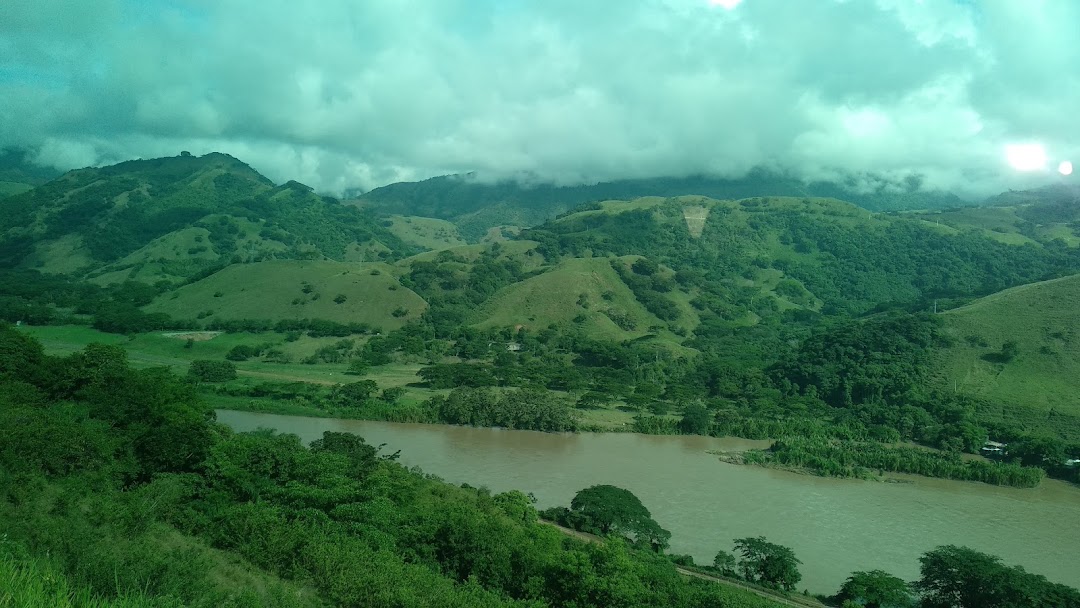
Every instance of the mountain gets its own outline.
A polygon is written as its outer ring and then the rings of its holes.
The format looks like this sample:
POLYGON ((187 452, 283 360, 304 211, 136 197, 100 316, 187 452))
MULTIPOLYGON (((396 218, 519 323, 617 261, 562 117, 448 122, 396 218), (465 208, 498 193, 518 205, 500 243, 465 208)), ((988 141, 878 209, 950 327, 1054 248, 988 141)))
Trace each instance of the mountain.
POLYGON ((160 280, 183 281, 209 269, 233 262, 273 259, 393 259, 418 251, 390 232, 370 213, 315 194, 310 188, 294 181, 278 186, 235 158, 215 152, 198 158, 185 153, 178 157, 130 161, 111 166, 72 171, 28 192, 7 198, 0 206, 0 259, 6 265, 41 269, 46 272, 72 273, 105 283, 134 279, 150 283, 160 280))
POLYGON ((807 183, 784 173, 756 169, 743 178, 725 179, 702 176, 623 180, 586 185, 560 186, 545 183, 529 184, 511 180, 489 183, 478 180, 475 175, 450 175, 417 182, 397 183, 375 189, 356 198, 357 204, 389 213, 434 217, 453 221, 468 240, 476 241, 492 227, 505 225, 532 226, 588 202, 618 199, 626 200, 646 196, 671 197, 685 195, 699 195, 717 199, 738 199, 759 196, 828 197, 846 200, 870 210, 927 209, 951 207, 965 204, 958 196, 943 192, 919 190, 917 181, 896 184, 883 179, 872 180, 869 186, 851 181, 845 184, 818 181, 807 183))

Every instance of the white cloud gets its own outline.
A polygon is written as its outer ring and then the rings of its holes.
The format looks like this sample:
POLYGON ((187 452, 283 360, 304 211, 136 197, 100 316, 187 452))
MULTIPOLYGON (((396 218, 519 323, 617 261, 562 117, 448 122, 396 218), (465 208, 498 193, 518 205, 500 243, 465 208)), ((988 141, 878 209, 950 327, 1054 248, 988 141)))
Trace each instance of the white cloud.
POLYGON ((1069 0, 1027 2, 746 0, 726 11, 703 0, 576 1, 562 0, 326 0, 315 5, 277 0, 104 0, 90 5, 80 0, 6 0, 0 17, 0 143, 43 146, 40 158, 51 164, 105 162, 139 156, 220 150, 236 155, 279 181, 293 178, 329 191, 473 169, 490 175, 524 173, 564 182, 707 172, 732 176, 762 163, 789 167, 813 178, 843 170, 898 177, 915 172, 926 175, 925 184, 985 191, 1025 183, 1004 164, 1004 146, 1018 140, 1042 142, 1052 163, 1080 156, 1080 128, 1071 115, 1080 104, 1080 6, 1069 0))

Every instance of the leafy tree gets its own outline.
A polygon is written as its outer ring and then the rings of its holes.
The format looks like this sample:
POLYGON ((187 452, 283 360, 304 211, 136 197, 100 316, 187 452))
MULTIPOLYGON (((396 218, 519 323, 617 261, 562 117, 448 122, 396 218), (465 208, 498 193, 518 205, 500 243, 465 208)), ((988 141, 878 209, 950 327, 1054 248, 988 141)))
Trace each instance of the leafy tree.
POLYGON ((671 533, 662 528, 653 520, 649 511, 634 494, 627 490, 611 485, 597 485, 578 491, 571 503, 571 512, 583 517, 588 524, 603 534, 615 534, 630 537, 658 548, 665 548, 671 533))
POLYGON ((695 403, 688 404, 684 409, 683 416, 679 423, 680 431, 685 434, 708 435, 711 423, 711 416, 709 412, 702 403, 695 403))
POLYGON ((734 575, 736 572, 736 559, 729 551, 719 550, 713 559, 713 567, 725 575, 730 576, 734 575))
POLYGON ((911 608, 915 605, 910 586, 901 579, 881 570, 855 572, 845 581, 835 599, 841 603, 848 602, 867 608, 911 608))
POLYGON ((376 382, 372 380, 363 380, 339 386, 335 388, 332 394, 332 399, 341 406, 348 407, 358 407, 372 397, 378 389, 376 382))
POLYGON ((1060 585, 1049 583, 1044 577, 1027 573, 1022 568, 1003 565, 1000 558, 964 547, 946 545, 927 552, 920 559, 921 578, 912 586, 921 594, 921 608, 1011 608, 1023 606, 1065 608, 1080 608, 1080 592, 1060 585))
POLYGON ((793 551, 789 548, 769 542, 763 537, 749 537, 734 540, 736 549, 742 556, 739 565, 745 579, 790 591, 795 587, 802 577, 798 570, 798 565, 803 563, 796 558, 793 551))
POLYGON ((207 382, 223 382, 237 378, 237 370, 235 364, 230 361, 202 360, 195 360, 190 363, 188 374, 189 377, 198 381, 207 382))

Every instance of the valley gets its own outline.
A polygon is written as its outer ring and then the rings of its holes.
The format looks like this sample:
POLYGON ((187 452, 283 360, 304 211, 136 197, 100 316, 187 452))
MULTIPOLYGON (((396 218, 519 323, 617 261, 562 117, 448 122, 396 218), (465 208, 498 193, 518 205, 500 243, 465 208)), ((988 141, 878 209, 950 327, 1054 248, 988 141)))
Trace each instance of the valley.
MULTIPOLYGON (((318 443, 321 432, 358 434, 449 482, 536 493, 537 508, 561 505, 588 483, 618 482, 651 504, 660 523, 672 522, 670 565, 704 564, 727 537, 761 532, 795 548, 804 561, 805 588, 825 601, 852 570, 870 563, 911 581, 920 555, 945 541, 1007 556, 1056 584, 1077 584, 1054 564, 1067 563, 1067 548, 1044 554, 1009 547, 1047 533, 1043 522, 1061 518, 1080 479, 1080 358, 1076 302, 1080 289, 1080 208, 1063 204, 1059 190, 984 206, 904 209, 896 202, 867 207, 776 186, 781 195, 711 198, 733 184, 686 191, 688 181, 669 180, 656 190, 629 183, 584 191, 496 189, 498 202, 421 216, 440 200, 487 200, 474 184, 459 192, 441 182, 407 185, 344 203, 293 181, 277 186, 234 157, 209 153, 78 170, 0 200, 0 318, 14 325, 6 351, 41 348, 37 372, 9 372, 7 392, 18 395, 18 378, 30 378, 41 403, 64 399, 83 405, 33 427, 51 433, 105 419, 135 438, 150 432, 98 395, 147 382, 141 403, 177 441, 195 441, 216 419, 242 433, 210 441, 213 450, 266 440, 265 452, 303 460, 312 451, 281 434, 245 434, 262 425, 318 443), (599 456, 571 457, 580 445, 637 441, 617 458, 635 466, 589 469, 599 456), (743 467, 721 463, 701 446, 749 441, 743 467), (707 520, 722 535, 699 533, 701 504, 723 504, 724 521, 707 520), (661 472, 651 446, 682 445, 661 472), (1001 458, 979 455, 988 440, 1008 445, 1001 458), (528 439, 560 444, 515 456, 528 439), (947 506, 959 496, 980 505, 958 514, 947 506), (100 374, 131 378, 105 390, 100 374), (893 531, 925 530, 905 545, 893 531), (724 503, 729 492, 748 498, 749 504, 724 503), (1001 534, 1002 517, 1024 522, 1001 534), (915 507, 935 503, 939 521, 915 507), (883 500, 897 506, 887 517, 876 510, 883 500), (460 447, 435 454, 425 442, 460 447), (153 397, 158 386, 185 397, 153 397), (639 194, 586 200, 579 197, 630 192, 639 194), (181 401, 187 414, 164 414, 181 401), (789 505, 774 513, 761 504, 789 505)), ((230 472, 211 473, 151 448, 160 441, 137 439, 140 466, 231 485, 230 472)), ((218 549, 230 546, 200 519, 161 514, 158 520, 218 549)), ((265 473, 239 473, 234 503, 196 503, 199 509, 234 509, 262 491, 265 473)), ((110 456, 64 456, 63 471, 130 458, 107 450, 110 456)), ((65 476, 54 472, 41 483, 84 483, 65 476)), ((640 541, 632 560, 654 559, 640 541)), ((7 413, 32 420, 22 404, 7 413)), ((405 476, 389 460, 383 473, 405 476)))

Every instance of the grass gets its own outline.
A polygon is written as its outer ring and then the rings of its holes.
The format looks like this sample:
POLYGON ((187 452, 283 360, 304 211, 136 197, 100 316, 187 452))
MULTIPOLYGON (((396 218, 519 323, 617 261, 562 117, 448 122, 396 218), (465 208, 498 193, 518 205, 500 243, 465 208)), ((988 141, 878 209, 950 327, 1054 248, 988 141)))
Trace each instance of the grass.
POLYGON ((43 272, 54 273, 71 273, 94 262, 83 245, 81 237, 74 235, 66 235, 57 239, 48 241, 40 241, 36 244, 34 252, 24 261, 23 265, 43 272))
MULTIPOLYGON (((667 326, 642 306, 611 266, 608 258, 577 258, 564 261, 547 272, 506 287, 496 294, 484 309, 479 327, 501 327, 522 325, 535 330, 541 329, 553 323, 568 324, 580 315, 585 317, 581 325, 591 336, 619 341, 638 338, 651 333, 648 328, 655 325, 667 326), (632 319, 636 326, 633 330, 622 329, 605 314, 604 310, 614 310, 632 319)), ((666 329, 659 333, 669 334, 666 329)))
POLYGON ((49 563, 33 559, 17 559, 9 555, 1 555, 0 560, 0 608, 148 608, 169 605, 145 596, 132 596, 116 599, 105 599, 95 595, 88 589, 71 584, 64 575, 49 563))
POLYGON ((439 219, 414 216, 408 216, 394 215, 389 218, 392 223, 389 227, 390 232, 407 243, 413 244, 428 250, 436 251, 466 245, 465 240, 461 238, 456 226, 448 221, 439 219))
POLYGON ((20 194, 30 190, 34 187, 24 183, 4 181, 0 181, 0 199, 20 194))
POLYGON ((963 307, 943 313, 947 333, 956 341, 955 345, 940 352, 935 367, 938 371, 937 381, 947 388, 984 397, 1022 409, 1059 413, 1080 416, 1080 402, 1075 398, 1080 392, 1080 291, 1080 274, 1074 276, 1021 286, 990 295, 963 307), (1015 340, 1019 347, 1018 357, 1006 363, 995 360, 994 356, 1008 340, 1015 340))
POLYGON ((381 270, 382 265, 327 261, 274 260, 249 264, 232 265, 210 276, 162 296, 145 308, 149 312, 163 312, 174 318, 189 318, 209 312, 210 319, 324 319, 339 322, 363 322, 380 329, 394 329, 421 315, 426 308, 424 300, 410 290, 402 286, 388 273, 381 270), (334 301, 339 295, 345 297, 343 302, 334 301), (405 313, 395 317, 394 311, 405 313))

